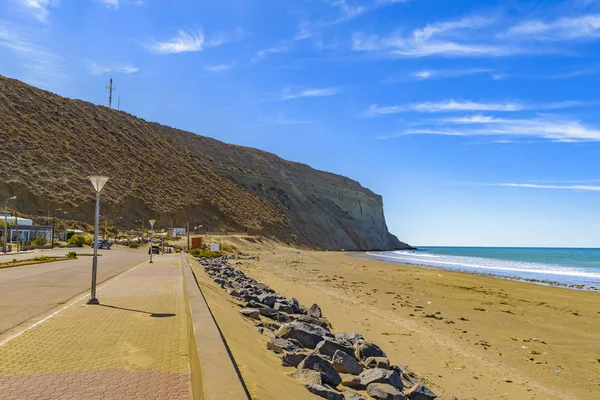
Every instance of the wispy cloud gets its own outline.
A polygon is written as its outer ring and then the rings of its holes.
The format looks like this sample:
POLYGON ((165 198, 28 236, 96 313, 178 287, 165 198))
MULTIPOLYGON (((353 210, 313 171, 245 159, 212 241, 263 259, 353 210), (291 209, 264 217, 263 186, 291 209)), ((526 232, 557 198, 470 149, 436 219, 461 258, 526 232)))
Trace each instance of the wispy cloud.
POLYGON ((452 78, 467 76, 472 75, 488 73, 492 73, 494 71, 490 69, 480 68, 473 68, 469 69, 443 70, 426 70, 416 71, 411 74, 413 78, 421 80, 431 79, 452 78))
POLYGON ((145 4, 144 0, 97 0, 101 3, 110 8, 118 9, 121 4, 123 3, 135 5, 143 5, 145 4))
POLYGON ((578 39, 584 39, 591 40, 600 37, 600 14, 590 14, 576 17, 565 17, 549 21, 537 20, 531 20, 523 22, 513 26, 503 33, 499 35, 504 38, 510 38, 520 40, 541 40, 562 41, 578 39))
POLYGON ((14 0, 20 5, 22 9, 37 19, 42 22, 46 22, 50 14, 49 7, 54 6, 58 6, 60 0, 14 0))
POLYGON ((97 64, 93 62, 88 62, 88 70, 91 74, 98 75, 110 73, 112 72, 119 73, 131 74, 139 72, 138 68, 130 65, 112 66, 113 67, 107 66, 102 66, 97 64))
POLYGON ((486 102, 464 101, 458 101, 451 99, 440 102, 422 102, 405 105, 381 106, 374 104, 370 106, 366 112, 366 116, 376 116, 401 113, 406 112, 417 112, 434 113, 443 112, 478 111, 515 112, 529 110, 550 110, 577 107, 586 105, 586 103, 574 101, 569 101, 541 104, 529 104, 518 102, 486 102))
POLYGON ((291 51, 292 45, 289 43, 281 43, 281 44, 267 48, 259 50, 256 54, 252 61, 252 62, 256 62, 265 58, 273 54, 287 53, 291 51))
POLYGON ((590 185, 548 185, 544 184, 522 183, 487 183, 481 185, 490 186, 510 187, 519 188, 537 189, 556 190, 581 191, 600 191, 600 186, 590 185))
POLYGON ((482 115, 471 116, 429 121, 425 121, 422 126, 415 129, 408 129, 400 133, 377 137, 381 139, 389 139, 395 137, 410 135, 434 135, 457 136, 477 136, 482 137, 489 136, 504 136, 511 139, 520 138, 538 138, 565 143, 573 142, 600 141, 600 128, 589 126, 577 120, 562 116, 550 115, 542 115, 529 119, 508 119, 482 115))
POLYGON ((378 52, 397 57, 405 57, 448 56, 506 56, 524 52, 524 50, 505 43, 489 43, 473 40, 473 35, 467 34, 475 30, 491 24, 495 21, 491 18, 475 17, 467 17, 459 20, 433 23, 422 28, 413 30, 410 35, 403 35, 399 33, 395 33, 387 37, 381 37, 377 35, 369 35, 362 33, 354 33, 352 40, 352 47, 354 51, 373 52, 378 52))
POLYGON ((0 47, 8 49, 21 62, 22 70, 20 78, 26 82, 48 88, 55 87, 57 82, 68 79, 68 75, 64 71, 64 59, 56 54, 45 45, 40 42, 40 38, 44 37, 43 32, 31 28, 0 20, 0 47))
POLYGON ((205 47, 205 37, 203 31, 198 29, 196 30, 187 32, 181 29, 176 36, 170 39, 163 41, 158 41, 151 44, 150 47, 151 51, 160 54, 169 54, 187 52, 195 52, 202 51, 205 47))
POLYGON ((282 100, 287 100, 305 97, 325 97, 334 95, 340 92, 339 88, 333 87, 329 87, 325 88, 310 88, 298 90, 294 90, 290 88, 284 89, 283 93, 280 98, 282 100))
POLYGON ((269 119, 265 119, 264 122, 273 124, 286 125, 296 125, 313 124, 317 122, 315 121, 309 120, 295 119, 286 117, 285 114, 281 114, 276 117, 277 118, 269 119))
POLYGON ((230 61, 232 62, 213 65, 207 65, 204 67, 206 71, 211 72, 221 72, 232 69, 233 68, 237 65, 237 61, 230 61))

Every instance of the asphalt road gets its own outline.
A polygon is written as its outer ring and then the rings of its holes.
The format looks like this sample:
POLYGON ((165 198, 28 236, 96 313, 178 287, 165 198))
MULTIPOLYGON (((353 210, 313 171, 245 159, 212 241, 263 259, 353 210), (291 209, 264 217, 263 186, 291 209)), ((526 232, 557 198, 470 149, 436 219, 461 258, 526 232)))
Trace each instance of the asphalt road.
MULTIPOLYGON (((30 319, 55 307, 80 293, 90 289, 92 257, 82 256, 76 260, 71 260, 10 268, 0 269, 0 334, 30 319)), ((102 256, 98 258, 98 279, 99 283, 139 264, 148 258, 147 249, 114 248, 110 250, 99 250, 102 256)), ((30 254, 27 259, 41 254, 30 254)), ((88 248, 84 253, 91 253, 88 248)), ((98 296, 101 301, 101 291, 98 296)))

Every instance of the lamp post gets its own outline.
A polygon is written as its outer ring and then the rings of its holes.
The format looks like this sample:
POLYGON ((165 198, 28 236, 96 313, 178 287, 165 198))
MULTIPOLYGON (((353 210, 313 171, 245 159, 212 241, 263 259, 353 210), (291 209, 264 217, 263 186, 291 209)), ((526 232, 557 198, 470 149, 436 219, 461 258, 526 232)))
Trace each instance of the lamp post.
POLYGON ((149 263, 153 263, 152 259, 153 251, 153 227, 156 221, 157 220, 151 219, 149 222, 151 226, 150 241, 150 259, 149 263))
POLYGON ((93 251, 92 278, 91 290, 91 294, 90 299, 87 304, 100 304, 96 296, 97 261, 98 238, 99 224, 100 200, 100 193, 103 187, 109 178, 104 176, 89 176, 89 178, 96 191, 96 202, 95 215, 93 251))
POLYGON ((10 200, 14 200, 18 197, 16 196, 12 196, 5 201, 4 223, 3 242, 3 252, 7 254, 7 227, 8 223, 7 221, 8 207, 8 203, 10 200))
POLYGON ((56 211, 60 211, 63 209, 59 208, 58 209, 54 209, 53 214, 52 224, 51 235, 51 248, 52 250, 54 245, 55 227, 55 221, 56 211))

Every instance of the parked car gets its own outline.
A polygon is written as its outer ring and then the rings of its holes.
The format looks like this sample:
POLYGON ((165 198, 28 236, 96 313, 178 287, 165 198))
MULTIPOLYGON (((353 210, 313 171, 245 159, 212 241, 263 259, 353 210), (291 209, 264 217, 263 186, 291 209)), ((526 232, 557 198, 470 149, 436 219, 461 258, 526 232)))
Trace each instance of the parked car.
MULTIPOLYGON (((107 240, 98 240, 98 249, 105 249, 110 250, 111 247, 113 243, 107 240)), ((94 243, 92 243, 92 247, 94 247, 94 243)))
POLYGON ((149 255, 151 250, 152 250, 152 254, 160 254, 159 251, 160 247, 157 245, 153 245, 153 247, 152 245, 150 249, 149 247, 148 253, 149 255))

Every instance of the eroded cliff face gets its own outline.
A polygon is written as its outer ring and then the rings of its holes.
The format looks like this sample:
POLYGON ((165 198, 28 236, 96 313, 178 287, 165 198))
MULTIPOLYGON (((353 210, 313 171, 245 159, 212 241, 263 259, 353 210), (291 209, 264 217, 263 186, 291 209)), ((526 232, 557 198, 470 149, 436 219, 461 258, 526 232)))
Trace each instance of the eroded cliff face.
POLYGON ((385 222, 382 198, 349 178, 313 169, 306 165, 285 160, 273 154, 251 148, 233 145, 154 123, 150 123, 125 113, 80 101, 67 99, 0 76, 0 133, 3 145, 0 149, 0 156, 5 166, 0 172, 0 197, 10 194, 19 194, 18 206, 22 213, 46 215, 49 209, 60 207, 70 212, 71 218, 92 222, 94 196, 86 175, 100 173, 112 177, 103 193, 104 212, 122 216, 121 227, 138 227, 141 219, 156 218, 160 226, 184 226, 188 220, 209 230, 232 230, 273 236, 281 240, 320 249, 373 250, 409 248, 389 233, 385 222))

